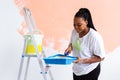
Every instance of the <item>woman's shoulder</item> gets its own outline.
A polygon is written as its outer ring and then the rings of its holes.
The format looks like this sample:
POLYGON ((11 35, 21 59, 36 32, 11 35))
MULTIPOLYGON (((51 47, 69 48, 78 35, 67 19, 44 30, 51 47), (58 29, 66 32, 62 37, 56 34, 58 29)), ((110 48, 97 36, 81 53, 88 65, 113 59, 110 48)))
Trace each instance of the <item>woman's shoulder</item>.
POLYGON ((93 38, 97 39, 102 38, 101 34, 97 31, 93 30, 95 29, 90 28, 90 36, 93 38))

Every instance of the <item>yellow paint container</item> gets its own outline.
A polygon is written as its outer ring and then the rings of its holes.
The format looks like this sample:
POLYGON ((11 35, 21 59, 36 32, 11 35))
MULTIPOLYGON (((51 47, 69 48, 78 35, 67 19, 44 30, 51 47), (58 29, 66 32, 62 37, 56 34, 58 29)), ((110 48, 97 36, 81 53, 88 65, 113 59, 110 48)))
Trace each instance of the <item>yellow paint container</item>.
MULTIPOLYGON (((34 44, 32 38, 30 34, 25 35, 24 37, 26 40, 26 47, 25 54, 28 55, 36 55, 36 50, 34 46, 34 44)), ((35 38, 35 42, 36 42, 39 53, 43 52, 42 51, 42 43, 43 35, 39 34, 33 34, 34 38, 35 38)))

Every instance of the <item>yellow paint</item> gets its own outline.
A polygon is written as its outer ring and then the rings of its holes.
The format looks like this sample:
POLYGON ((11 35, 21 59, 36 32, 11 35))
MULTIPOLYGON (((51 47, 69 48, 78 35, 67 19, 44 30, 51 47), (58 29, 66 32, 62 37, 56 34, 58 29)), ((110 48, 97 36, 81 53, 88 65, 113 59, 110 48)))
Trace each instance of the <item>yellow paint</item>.
MULTIPOLYGON (((29 55, 35 55, 36 53, 36 49, 35 51, 34 45, 27 45, 26 50, 26 54, 29 55)), ((40 54, 42 51, 42 46, 40 45, 38 45, 38 50, 40 54)))

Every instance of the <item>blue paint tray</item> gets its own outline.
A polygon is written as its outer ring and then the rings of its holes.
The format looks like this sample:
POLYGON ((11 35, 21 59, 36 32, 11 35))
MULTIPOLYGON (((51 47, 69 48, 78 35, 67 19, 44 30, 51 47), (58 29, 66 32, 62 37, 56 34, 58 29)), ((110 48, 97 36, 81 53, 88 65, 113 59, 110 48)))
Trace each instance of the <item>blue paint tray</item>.
POLYGON ((76 61, 76 57, 70 56, 66 56, 62 54, 57 54, 55 55, 47 57, 49 58, 44 58, 45 63, 48 64, 55 64, 66 65, 71 64, 75 59, 76 61))

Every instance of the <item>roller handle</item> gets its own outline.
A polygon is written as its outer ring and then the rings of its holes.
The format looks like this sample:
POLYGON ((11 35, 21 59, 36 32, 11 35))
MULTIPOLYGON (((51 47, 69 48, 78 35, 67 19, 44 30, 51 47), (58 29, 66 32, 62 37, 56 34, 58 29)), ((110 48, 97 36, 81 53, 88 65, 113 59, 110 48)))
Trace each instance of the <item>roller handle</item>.
POLYGON ((70 52, 66 52, 64 55, 66 56, 70 54, 70 52))

